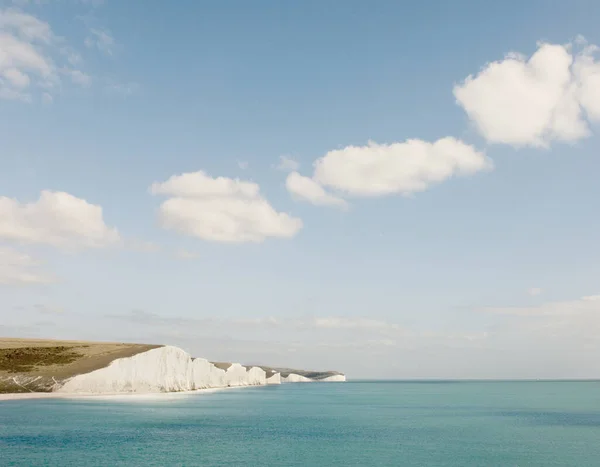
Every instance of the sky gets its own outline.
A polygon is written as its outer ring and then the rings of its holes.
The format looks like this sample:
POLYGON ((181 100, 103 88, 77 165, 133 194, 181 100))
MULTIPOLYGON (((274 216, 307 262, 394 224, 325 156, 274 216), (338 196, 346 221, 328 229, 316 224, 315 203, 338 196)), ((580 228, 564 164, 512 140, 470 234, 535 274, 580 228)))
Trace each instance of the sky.
POLYGON ((600 376, 600 139, 600 31, 600 3, 594 1, 418 2, 375 1, 229 2, 78 0, 0 0, 0 336, 167 343, 212 360, 343 371, 351 378, 596 378, 600 376))

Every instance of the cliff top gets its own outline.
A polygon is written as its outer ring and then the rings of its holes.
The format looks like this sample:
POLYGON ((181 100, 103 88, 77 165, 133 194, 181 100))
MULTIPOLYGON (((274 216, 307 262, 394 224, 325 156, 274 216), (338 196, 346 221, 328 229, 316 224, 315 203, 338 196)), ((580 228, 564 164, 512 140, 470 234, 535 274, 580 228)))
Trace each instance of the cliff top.
POLYGON ((129 357, 161 346, 157 345, 76 341, 10 338, 0 338, 0 393, 6 393, 48 390, 54 383, 53 378, 64 379, 80 374, 89 372, 108 366, 114 359, 129 357), (32 376, 39 377, 36 381, 32 381, 32 388, 26 387, 15 382, 15 376, 32 376))

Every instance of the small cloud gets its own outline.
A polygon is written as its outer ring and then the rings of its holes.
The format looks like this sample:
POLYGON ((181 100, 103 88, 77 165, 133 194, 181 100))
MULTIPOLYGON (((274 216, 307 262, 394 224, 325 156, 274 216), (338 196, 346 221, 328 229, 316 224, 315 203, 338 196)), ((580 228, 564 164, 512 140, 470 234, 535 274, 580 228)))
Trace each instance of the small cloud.
POLYGON ((51 104, 53 101, 53 97, 48 93, 43 93, 42 98, 42 102, 45 104, 51 104))
POLYGON ((528 294, 531 296, 537 296, 543 293, 543 289, 533 287, 535 288, 531 288, 528 290, 528 294))
POLYGON ((97 48, 100 52, 112 57, 116 43, 110 31, 103 29, 96 29, 92 28, 90 31, 90 35, 86 38, 84 42, 87 48, 97 48))
POLYGON ((138 91, 140 87, 137 83, 133 82, 125 83, 120 83, 110 82, 106 87, 106 91, 111 94, 121 95, 126 97, 131 95, 138 91))
POLYGON ((333 206, 344 210, 348 209, 348 203, 343 199, 328 192, 318 183, 312 179, 301 175, 294 171, 289 174, 286 180, 286 188, 295 199, 306 201, 314 205, 327 206, 333 206))
POLYGON ((59 51, 62 56, 66 57, 67 62, 74 67, 78 67, 83 63, 83 59, 81 55, 69 45, 66 45, 61 47, 59 51))
POLYGON ((66 72, 70 77, 73 83, 83 87, 90 87, 92 80, 91 76, 78 70, 67 70, 66 72))
POLYGON ((283 155, 279 159, 279 163, 277 164, 276 169, 290 172, 299 170, 300 165, 297 161, 289 156, 283 155))
POLYGON ((159 210, 159 222, 162 228, 176 231, 181 234, 222 243, 260 243, 269 238, 290 238, 295 236, 303 226, 302 220, 284 212, 278 212, 260 192, 260 186, 254 182, 224 177, 213 177, 200 170, 199 171, 174 175, 164 182, 156 182, 151 185, 150 192, 156 195, 165 195, 169 198, 161 204, 159 210))
POLYGON ((250 164, 246 161, 240 161, 238 160, 237 162, 238 166, 241 170, 245 170, 248 169, 249 165, 250 164))
POLYGON ((40 262, 27 254, 15 249, 0 246, 0 285, 26 285, 47 284, 55 281, 54 277, 39 269, 40 262))
MULTIPOLYGON (((65 192, 58 192, 43 190, 37 201, 20 200, 0 196, 0 239, 4 241, 26 244, 34 244, 49 245, 69 250, 77 247, 90 248, 97 248, 117 245, 121 242, 121 238, 116 228, 107 226, 104 221, 102 207, 65 192)), ((13 260, 25 261, 25 256, 13 256, 13 260)))

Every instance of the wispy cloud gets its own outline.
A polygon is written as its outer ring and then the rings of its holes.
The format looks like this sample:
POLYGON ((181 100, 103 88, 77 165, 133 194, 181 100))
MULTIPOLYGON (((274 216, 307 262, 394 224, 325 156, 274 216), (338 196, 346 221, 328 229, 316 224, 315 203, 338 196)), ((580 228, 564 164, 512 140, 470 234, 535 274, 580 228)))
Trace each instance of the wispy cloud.
POLYGON ((290 156, 283 155, 279 157, 279 161, 275 168, 282 171, 297 171, 301 165, 297 161, 290 156))
POLYGON ((81 62, 76 59, 77 55, 64 39, 55 34, 48 23, 17 9, 0 9, 0 49, 4 55, 0 63, 0 99, 20 100, 26 102, 31 102, 36 98, 43 99, 47 104, 51 97, 64 89, 66 84, 60 75, 68 75, 74 85, 88 87, 92 79, 84 72, 77 68, 81 62))
POLYGON ((36 260, 28 254, 15 249, 0 246, 0 285, 31 285, 52 283, 56 280, 52 275, 40 270, 40 262, 36 260))
POLYGON ((91 28, 89 36, 84 41, 86 47, 91 48, 95 48, 106 55, 111 56, 113 55, 117 44, 112 34, 109 30, 105 29, 101 29, 91 28))
POLYGON ((132 95, 140 90, 140 84, 133 82, 123 83, 115 82, 111 78, 106 85, 106 90, 109 94, 118 95, 126 97, 132 95))
POLYGON ((83 87, 88 87, 92 84, 92 80, 91 76, 79 70, 66 70, 65 73, 68 74, 72 82, 79 85, 83 87))

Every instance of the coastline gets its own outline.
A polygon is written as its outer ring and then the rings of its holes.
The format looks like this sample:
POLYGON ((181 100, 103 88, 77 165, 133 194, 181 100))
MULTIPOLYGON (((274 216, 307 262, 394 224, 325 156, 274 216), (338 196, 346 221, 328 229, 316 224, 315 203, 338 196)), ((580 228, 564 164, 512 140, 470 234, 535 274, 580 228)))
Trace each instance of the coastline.
POLYGON ((177 397, 187 395, 207 394, 232 389, 239 389, 259 386, 236 386, 234 387, 208 388, 190 391, 157 392, 135 393, 134 392, 128 393, 72 393, 50 392, 11 393, 0 393, 0 402, 18 400, 49 399, 91 399, 98 400, 105 399, 116 400, 120 399, 137 400, 143 400, 164 399, 170 397, 177 397))

